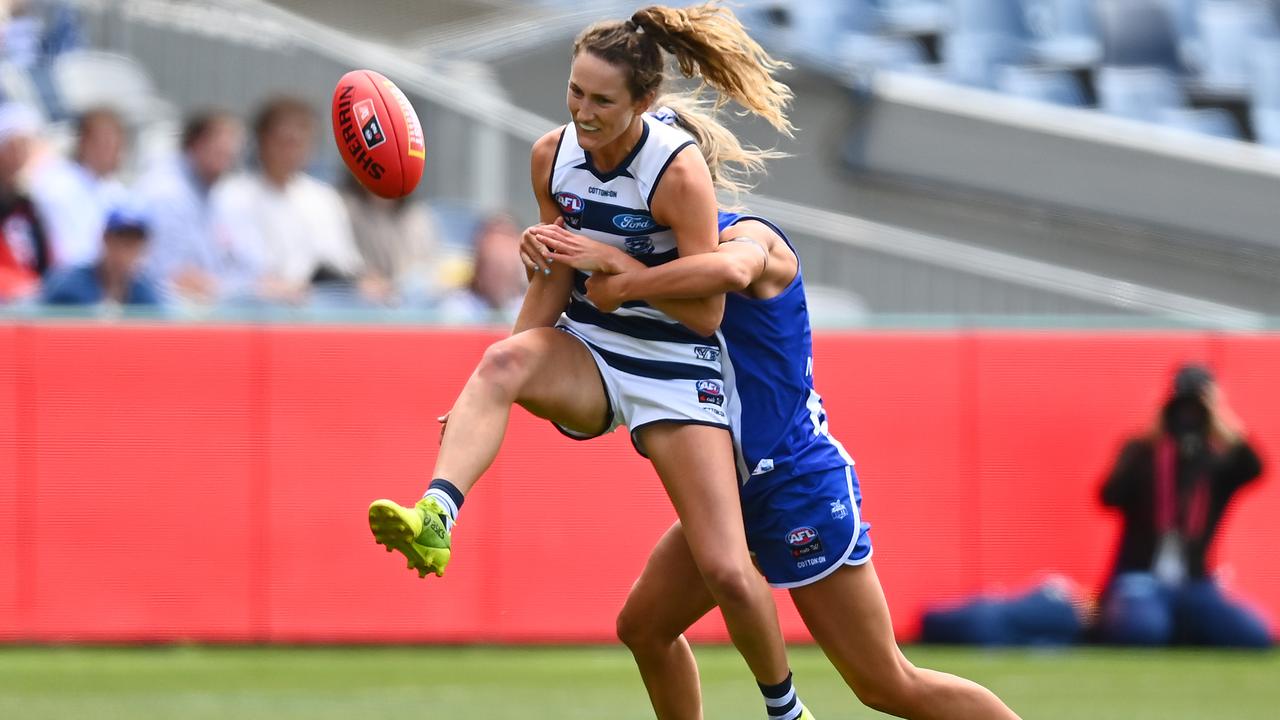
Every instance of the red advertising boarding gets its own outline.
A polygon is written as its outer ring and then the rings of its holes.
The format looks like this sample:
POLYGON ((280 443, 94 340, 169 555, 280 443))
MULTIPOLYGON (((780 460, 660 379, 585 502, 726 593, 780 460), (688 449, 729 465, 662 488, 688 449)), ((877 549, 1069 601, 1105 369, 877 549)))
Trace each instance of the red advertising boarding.
MULTIPOLYGON (((592 442, 575 443, 518 409, 499 458, 465 504, 446 577, 421 579, 371 541, 364 512, 378 496, 412 502, 429 483, 441 415, 495 333, 422 328, 16 324, 0 325, 0 638, 9 642, 613 642, 615 616, 650 547, 674 517, 658 482, 621 432, 592 442)), ((1149 427, 1175 365, 1186 360, 1208 361, 1266 461, 1280 462, 1280 335, 1188 332, 862 332, 818 335, 814 367, 834 432, 857 458, 880 576, 901 638, 913 638, 922 609, 982 592, 1015 592, 1056 573, 1094 590, 1110 564, 1117 523, 1097 502, 1098 485, 1125 436, 1149 427)), ((1262 480, 1243 492, 1217 540, 1216 566, 1229 589, 1280 619, 1280 565, 1272 560, 1280 498, 1273 463, 1262 480)), ((792 640, 807 637, 791 605, 781 599, 784 629, 792 640)), ((693 632, 699 640, 724 640, 724 626, 712 616, 693 632)))

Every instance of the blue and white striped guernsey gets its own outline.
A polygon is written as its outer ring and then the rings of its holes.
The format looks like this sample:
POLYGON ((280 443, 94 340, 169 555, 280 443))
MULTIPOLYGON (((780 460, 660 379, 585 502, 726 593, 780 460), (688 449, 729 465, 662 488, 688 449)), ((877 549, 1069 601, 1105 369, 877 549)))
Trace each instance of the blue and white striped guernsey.
MULTIPOLYGON (((651 201, 662 176, 680 151, 694 142, 689 134, 645 114, 643 134, 630 154, 613 171, 601 172, 577 142, 575 125, 570 123, 562 130, 548 186, 567 227, 593 240, 618 247, 650 267, 678 258, 675 235, 670 228, 657 224, 651 213, 651 201)), ((570 304, 557 325, 569 330, 588 343, 611 368, 624 373, 653 379, 723 381, 720 358, 722 346, 719 335, 701 336, 644 302, 629 302, 613 313, 601 313, 585 296, 585 284, 588 274, 577 270, 570 304)))

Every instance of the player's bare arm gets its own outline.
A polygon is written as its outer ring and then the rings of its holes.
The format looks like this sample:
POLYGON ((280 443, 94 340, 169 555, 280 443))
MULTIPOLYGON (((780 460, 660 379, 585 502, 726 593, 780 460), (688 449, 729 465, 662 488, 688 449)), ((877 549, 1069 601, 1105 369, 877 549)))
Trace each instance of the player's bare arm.
MULTIPOLYGON (((572 289, 572 270, 567 266, 532 274, 523 304, 512 332, 517 333, 530 328, 551 326, 566 306, 572 289)), ((531 184, 539 209, 539 216, 542 223, 553 223, 559 216, 559 210, 550 194, 549 182, 556 149, 562 131, 558 128, 546 134, 534 143, 531 155, 531 184)))

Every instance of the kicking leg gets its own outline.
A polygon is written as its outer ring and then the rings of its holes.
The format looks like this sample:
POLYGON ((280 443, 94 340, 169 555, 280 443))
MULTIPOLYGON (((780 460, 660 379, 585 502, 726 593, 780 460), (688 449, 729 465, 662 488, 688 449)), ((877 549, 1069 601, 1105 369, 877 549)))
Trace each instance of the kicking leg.
POLYGON ((587 435, 607 429, 608 401, 593 357, 581 342, 554 328, 534 328, 490 345, 455 403, 441 440, 441 446, 429 492, 415 507, 404 507, 390 500, 377 500, 369 507, 369 523, 376 542, 405 555, 409 567, 424 577, 429 571, 441 576, 450 559, 451 527, 465 496, 497 456, 507 427, 511 405, 517 402, 535 414, 587 435))
POLYGON ((565 332, 552 328, 536 328, 509 337, 490 346, 461 392, 450 413, 433 473, 433 478, 445 478, 465 496, 495 459, 504 437, 512 404, 519 404, 537 416, 587 434, 602 432, 607 424, 608 402, 594 359, 582 343, 565 332))

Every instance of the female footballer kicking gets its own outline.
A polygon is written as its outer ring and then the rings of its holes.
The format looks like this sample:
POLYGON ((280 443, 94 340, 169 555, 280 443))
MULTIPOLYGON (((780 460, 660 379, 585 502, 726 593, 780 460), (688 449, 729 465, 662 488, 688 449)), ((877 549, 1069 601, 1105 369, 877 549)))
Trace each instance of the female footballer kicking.
MULTIPOLYGON (((698 301, 704 321, 692 327, 681 326, 658 306, 641 303, 623 313, 603 314, 585 297, 586 274, 559 264, 533 277, 512 336, 489 347, 451 410, 427 496, 411 509, 381 499, 370 506, 370 525, 377 542, 405 554, 412 569, 442 574, 449 559, 449 533, 466 494, 497 456, 513 402, 552 422, 569 436, 586 440, 626 424, 637 449, 650 458, 678 514, 697 575, 723 611, 732 638, 768 698, 794 694, 772 597, 750 562, 738 496, 719 338, 715 335, 724 296, 698 301)), ((682 10, 656 6, 639 10, 628 21, 599 23, 587 29, 575 42, 566 100, 573 122, 537 140, 532 151, 532 182, 543 223, 557 219, 598 241, 644 253, 653 264, 713 251, 717 245, 716 201, 707 163, 686 133, 645 116, 663 79, 663 49, 673 54, 684 75, 698 78, 786 132, 789 128, 784 112, 790 91, 771 76, 777 64, 746 33, 731 12, 711 3, 682 10)), ((810 717, 799 703, 784 716, 782 720, 810 717)))
MULTIPOLYGON (((759 216, 719 213, 720 244, 717 252, 682 258, 651 269, 626 254, 555 226, 536 228, 522 245, 523 260, 535 270, 549 262, 596 271, 587 282, 587 295, 601 311, 612 311, 630 301, 690 298, 729 292, 721 326, 740 399, 739 442, 749 473, 740 487, 748 544, 766 578, 775 587, 788 588, 807 627, 860 701, 876 710, 905 718, 1007 719, 1018 717, 989 690, 956 676, 915 667, 899 650, 893 635, 887 603, 871 562, 870 526, 860 521, 861 495, 852 459, 830 434, 822 402, 813 385, 811 332, 798 257, 780 229, 759 216)), ((659 718, 702 718, 697 665, 683 632, 716 605, 714 595, 698 588, 698 572, 679 521, 661 538, 618 618, 618 635, 633 653, 659 718)), ((733 163, 746 170, 760 169, 766 154, 742 147, 710 117, 676 98, 666 98, 656 116, 680 125, 696 137, 718 184, 736 192, 741 186, 726 174, 733 163)), ((676 305, 670 312, 690 323, 700 323, 701 307, 676 305)))

